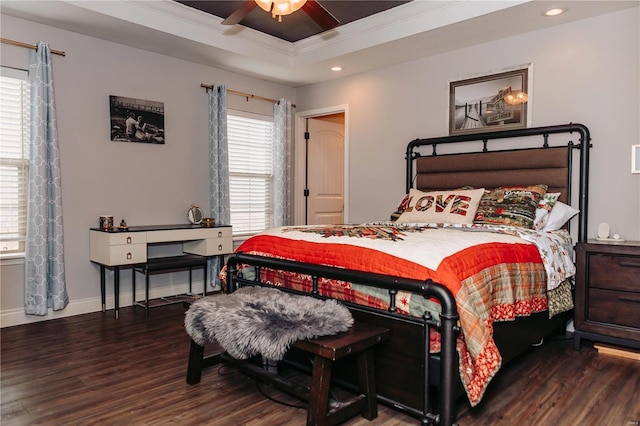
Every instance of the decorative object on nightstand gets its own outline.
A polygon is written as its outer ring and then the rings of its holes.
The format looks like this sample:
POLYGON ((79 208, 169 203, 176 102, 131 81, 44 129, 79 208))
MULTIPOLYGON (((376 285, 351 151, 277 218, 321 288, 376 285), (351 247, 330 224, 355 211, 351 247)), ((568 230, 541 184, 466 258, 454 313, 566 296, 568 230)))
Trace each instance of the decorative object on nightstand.
POLYGON ((612 241, 603 242, 596 240, 578 243, 576 247, 577 270, 576 275, 574 349, 580 350, 581 338, 616 345, 640 349, 640 241, 628 241, 611 239, 612 241))
POLYGON ((190 223, 194 225, 200 224, 202 220, 203 216, 202 210, 200 208, 197 203, 193 203, 188 211, 187 216, 190 223))
POLYGON ((614 234, 612 238, 610 238, 610 227, 608 223, 600 223, 598 227, 597 237, 596 240, 600 242, 624 242, 625 240, 618 234, 614 234))

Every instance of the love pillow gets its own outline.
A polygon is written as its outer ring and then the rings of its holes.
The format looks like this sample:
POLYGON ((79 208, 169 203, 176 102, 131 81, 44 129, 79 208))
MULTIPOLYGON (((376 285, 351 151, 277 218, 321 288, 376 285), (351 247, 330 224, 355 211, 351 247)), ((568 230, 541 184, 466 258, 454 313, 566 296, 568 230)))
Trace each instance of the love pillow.
POLYGON ((455 190, 443 191, 423 192, 416 189, 411 189, 408 195, 402 201, 398 210, 403 212, 396 222, 407 223, 438 223, 461 224, 469 224, 473 223, 477 208, 484 193, 484 188, 469 190, 455 190))

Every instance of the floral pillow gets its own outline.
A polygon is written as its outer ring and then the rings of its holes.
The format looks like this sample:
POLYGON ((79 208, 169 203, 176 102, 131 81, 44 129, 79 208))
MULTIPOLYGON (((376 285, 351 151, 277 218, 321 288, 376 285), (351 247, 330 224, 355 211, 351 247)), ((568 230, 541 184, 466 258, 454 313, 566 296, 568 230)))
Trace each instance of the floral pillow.
POLYGON ((484 192, 484 188, 470 190, 456 190, 425 192, 420 191, 416 189, 411 189, 408 195, 402 201, 398 209, 403 212, 397 220, 399 223, 411 223, 415 222, 428 223, 472 224, 477 209, 484 192))
POLYGON ((546 216, 548 215, 558 200, 561 194, 559 193, 546 193, 540 200, 537 207, 535 216, 533 229, 538 230, 542 230, 546 216))
POLYGON ((514 226, 532 229, 534 225, 536 210, 541 199, 546 193, 548 186, 540 184, 531 186, 507 186, 495 188, 484 195, 477 210, 474 222, 481 224, 493 224, 514 226))

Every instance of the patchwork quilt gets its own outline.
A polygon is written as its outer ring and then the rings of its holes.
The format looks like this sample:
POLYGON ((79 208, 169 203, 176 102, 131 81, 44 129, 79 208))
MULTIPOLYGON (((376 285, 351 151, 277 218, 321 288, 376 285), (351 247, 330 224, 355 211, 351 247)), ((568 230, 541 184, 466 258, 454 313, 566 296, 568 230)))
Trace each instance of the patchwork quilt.
MULTIPOLYGON (((478 225, 437 226, 433 225, 383 222, 361 225, 330 225, 275 228, 250 238, 238 248, 239 252, 422 280, 431 279, 446 286, 455 295, 461 331, 457 346, 460 362, 460 374, 471 405, 476 405, 481 399, 489 382, 501 366, 501 358, 493 338, 492 322, 509 320, 548 309, 547 289, 556 286, 548 280, 546 268, 560 269, 553 280, 561 280, 573 273, 570 267, 563 265, 571 258, 570 237, 561 231, 559 237, 543 236, 544 243, 535 243, 538 237, 529 235, 524 240, 513 227, 478 225)), ((319 285, 321 295, 383 309, 388 309, 388 292, 383 289, 321 278, 319 285)), ((410 315, 421 316, 427 310, 437 317, 439 309, 438 303, 416 294, 399 292, 396 299, 398 311, 410 315)), ((261 269, 262 279, 274 285, 284 285, 301 290, 309 291, 312 285, 310 277, 288 272, 261 269)), ((439 351, 439 336, 435 332, 431 339, 431 351, 439 351)))

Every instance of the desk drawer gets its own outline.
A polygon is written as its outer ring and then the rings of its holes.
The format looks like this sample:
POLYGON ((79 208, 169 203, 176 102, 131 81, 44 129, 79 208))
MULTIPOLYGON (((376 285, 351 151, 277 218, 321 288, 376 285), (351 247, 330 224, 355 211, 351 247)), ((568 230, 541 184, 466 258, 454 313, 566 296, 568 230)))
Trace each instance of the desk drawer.
POLYGON ((229 235, 228 237, 216 238, 210 238, 202 240, 191 241, 183 243, 183 252, 193 254, 204 256, 212 256, 230 254, 233 252, 233 238, 229 235))
POLYGON ((147 233, 147 243, 153 243, 187 241, 191 240, 195 241, 205 239, 231 237, 232 233, 232 226, 220 227, 215 227, 209 228, 196 226, 193 228, 187 229, 165 230, 155 231, 147 233))
POLYGON ((146 244, 147 240, 147 234, 143 232, 117 232, 119 233, 108 234, 109 240, 109 245, 123 245, 142 244, 146 244))
POLYGON ((99 246, 102 247, 117 245, 146 244, 147 240, 147 234, 144 232, 107 232, 90 230, 90 242, 92 249, 99 246))
POLYGON ((106 266, 129 265, 139 263, 145 263, 147 260, 147 248, 146 244, 131 244, 127 245, 115 245, 96 248, 91 250, 91 260, 106 266))

